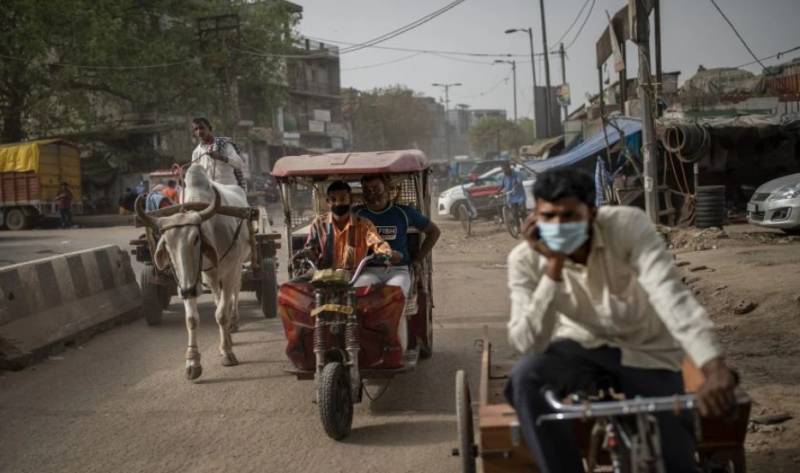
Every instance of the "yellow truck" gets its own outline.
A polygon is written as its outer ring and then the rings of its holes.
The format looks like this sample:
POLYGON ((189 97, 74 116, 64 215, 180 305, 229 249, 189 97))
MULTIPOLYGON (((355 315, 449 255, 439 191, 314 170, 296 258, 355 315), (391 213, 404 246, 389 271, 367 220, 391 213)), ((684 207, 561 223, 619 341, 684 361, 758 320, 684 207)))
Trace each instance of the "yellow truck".
POLYGON ((32 227, 40 217, 58 216, 55 200, 62 182, 66 182, 73 195, 73 212, 82 213, 81 194, 80 151, 76 144, 60 139, 51 139, 0 145, 0 226, 12 230, 20 230, 32 227))

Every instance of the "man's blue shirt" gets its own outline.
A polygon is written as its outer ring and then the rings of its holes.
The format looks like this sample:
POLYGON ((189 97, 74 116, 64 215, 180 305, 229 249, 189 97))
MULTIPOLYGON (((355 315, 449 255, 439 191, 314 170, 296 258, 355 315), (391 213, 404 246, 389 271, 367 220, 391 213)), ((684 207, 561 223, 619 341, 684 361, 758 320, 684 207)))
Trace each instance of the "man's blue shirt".
POLYGON ((404 205, 391 205, 383 211, 373 212, 365 206, 357 206, 352 210, 355 214, 368 219, 375 225, 381 237, 389 243, 392 249, 403 254, 402 264, 407 265, 411 262, 407 235, 409 228, 415 228, 420 231, 426 230, 430 224, 430 220, 412 207, 404 205))
POLYGON ((513 170, 511 176, 503 174, 502 187, 502 191, 508 194, 507 195, 508 203, 513 204, 524 204, 526 200, 522 174, 513 170))

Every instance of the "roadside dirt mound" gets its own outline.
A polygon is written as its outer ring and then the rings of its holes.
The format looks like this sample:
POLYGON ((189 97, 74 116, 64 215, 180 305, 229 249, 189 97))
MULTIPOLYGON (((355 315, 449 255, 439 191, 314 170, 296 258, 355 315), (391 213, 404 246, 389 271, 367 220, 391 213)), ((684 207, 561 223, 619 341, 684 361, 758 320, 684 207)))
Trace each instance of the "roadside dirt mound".
POLYGON ((696 251, 710 250, 727 247, 773 244, 779 245, 796 243, 800 243, 800 236, 792 236, 781 233, 762 230, 755 227, 743 226, 731 231, 721 228, 708 228, 704 229, 668 227, 660 226, 659 230, 665 238, 670 249, 675 250, 686 249, 696 251))

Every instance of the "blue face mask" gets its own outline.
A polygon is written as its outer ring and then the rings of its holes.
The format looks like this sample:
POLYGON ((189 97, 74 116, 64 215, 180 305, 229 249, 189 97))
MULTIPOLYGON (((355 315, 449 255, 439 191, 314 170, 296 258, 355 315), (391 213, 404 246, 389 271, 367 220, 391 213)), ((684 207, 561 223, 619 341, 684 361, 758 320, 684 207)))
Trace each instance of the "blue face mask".
POLYGON ((541 239, 550 250, 567 255, 571 254, 584 244, 588 238, 588 221, 582 221, 578 222, 554 223, 536 223, 539 233, 541 239))

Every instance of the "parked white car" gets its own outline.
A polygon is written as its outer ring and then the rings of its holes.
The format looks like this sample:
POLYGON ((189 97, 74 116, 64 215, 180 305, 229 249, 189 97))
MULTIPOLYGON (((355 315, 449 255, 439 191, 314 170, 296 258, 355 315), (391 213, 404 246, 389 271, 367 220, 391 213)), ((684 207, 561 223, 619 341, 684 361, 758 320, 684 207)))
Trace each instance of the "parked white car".
POLYGON ((747 205, 747 217, 750 224, 779 229, 787 233, 800 233, 800 172, 772 180, 761 185, 755 192, 747 205))
MULTIPOLYGON (((466 205, 466 198, 464 194, 463 188, 471 188, 475 185, 484 186, 500 186, 502 182, 502 171, 501 167, 496 167, 479 176, 476 181, 465 184, 452 187, 440 193, 437 204, 438 214, 441 216, 449 216, 452 218, 457 218, 459 205, 466 205)), ((526 206, 529 210, 534 208, 534 201, 532 195, 532 188, 535 181, 534 175, 528 170, 520 166, 515 166, 514 169, 522 173, 526 176, 523 182, 526 196, 526 206)))

